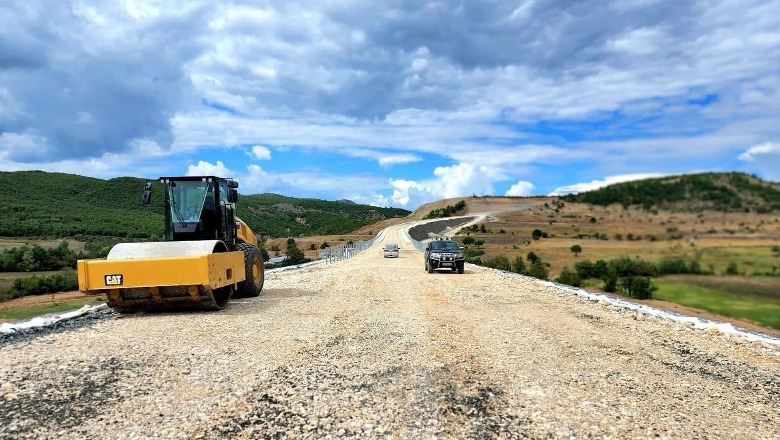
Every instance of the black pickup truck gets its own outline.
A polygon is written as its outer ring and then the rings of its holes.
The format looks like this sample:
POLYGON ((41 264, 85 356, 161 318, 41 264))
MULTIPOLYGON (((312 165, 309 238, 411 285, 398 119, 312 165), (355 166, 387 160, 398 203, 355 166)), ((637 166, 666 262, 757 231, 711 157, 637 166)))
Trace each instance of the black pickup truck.
POLYGON ((462 275, 464 272, 464 260, 463 249, 455 242, 451 240, 434 240, 427 245, 425 251, 425 268, 428 273, 432 273, 437 269, 449 269, 452 271, 456 271, 462 275))

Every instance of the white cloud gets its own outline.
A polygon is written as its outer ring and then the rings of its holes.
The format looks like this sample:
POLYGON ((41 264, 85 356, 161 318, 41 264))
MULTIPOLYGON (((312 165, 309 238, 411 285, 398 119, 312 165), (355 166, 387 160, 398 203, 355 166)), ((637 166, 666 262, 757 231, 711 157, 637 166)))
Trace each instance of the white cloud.
POLYGON ((247 165, 246 175, 235 177, 239 182, 241 191, 246 194, 258 194, 267 192, 275 185, 275 179, 271 176, 259 166, 254 164, 247 165))
POLYGON ((549 195, 552 196, 576 193, 584 192, 604 187, 612 184, 624 182, 659 177, 661 177, 665 174, 659 173, 639 173, 635 174, 609 176, 601 180, 595 180, 588 182, 575 184, 559 187, 552 191, 549 195))
POLYGON ((256 145, 251 148, 250 156, 257 160, 271 160, 271 151, 267 148, 260 145, 256 145))
POLYGON ((4 132, 0 134, 0 152, 17 150, 37 150, 47 148, 47 139, 33 131, 28 131, 23 133, 9 132, 4 132))
POLYGON ((757 169, 760 170, 765 178, 777 181, 780 180, 780 144, 776 143, 764 143, 749 148, 738 156, 739 159, 748 163, 757 169))
MULTIPOLYGON (((597 172, 629 175, 649 169, 670 173, 722 166, 739 154, 745 168, 777 176, 774 144, 762 151, 767 139, 780 139, 779 76, 776 66, 780 4, 775 0, 754 0, 749 8, 734 0, 676 0, 551 2, 540 1, 471 3, 448 9, 439 2, 272 2, 262 5, 244 0, 217 4, 203 0, 68 1, 29 0, 9 3, 0 20, 0 165, 2 169, 59 169, 66 164, 85 173, 139 174, 205 158, 209 150, 257 145, 248 152, 256 160, 270 160, 270 151, 312 150, 372 160, 392 171, 399 188, 389 184, 386 176, 351 175, 353 168, 341 180, 371 185, 354 189, 353 197, 374 200, 372 191, 395 189, 408 206, 425 198, 492 191, 495 182, 537 177, 532 172, 568 176, 572 167, 582 165, 597 172), (444 164, 430 181, 412 176, 404 165, 424 159, 444 164), (48 32, 51 22, 57 22, 59 32, 48 32)), ((289 192, 307 192, 305 185, 328 181, 339 198, 348 191, 332 175, 308 170, 317 165, 300 156, 294 172, 273 173, 271 164, 245 174, 257 177, 256 187, 289 192)), ((576 192, 598 181, 563 187, 559 180, 548 186, 576 192)), ((223 159, 223 169, 244 170, 246 164, 223 159)))
POLYGON ((480 167, 467 163, 461 163, 451 166, 435 168, 433 172, 435 178, 420 181, 405 179, 391 179, 389 183, 393 189, 392 194, 388 197, 375 194, 369 203, 381 206, 398 206, 410 209, 415 209, 423 204, 444 198, 452 198, 464 196, 492 194, 494 182, 498 179, 496 173, 486 167, 480 167))
POLYGON ((493 189, 492 185, 496 179, 496 172, 487 167, 478 167, 468 163, 460 163, 455 165, 446 167, 438 167, 434 169, 434 175, 440 179, 433 185, 432 192, 440 194, 445 198, 449 198, 474 194, 479 195, 492 194, 493 189))
POLYGON ((531 182, 523 181, 518 181, 516 184, 512 185, 506 193, 506 196, 522 197, 531 195, 533 190, 534 186, 531 182))
POLYGON ((235 174, 231 170, 227 169, 222 161, 217 161, 215 165, 205 161, 199 161, 197 165, 189 165, 186 172, 186 176, 208 176, 227 177, 231 177, 235 174))
POLYGON ((771 157, 780 158, 780 144, 770 143, 765 143, 751 147, 738 156, 740 160, 748 162, 753 162, 762 160, 771 157))
POLYGON ((391 154, 379 157, 378 162, 383 168, 388 168, 394 165, 411 163, 415 162, 419 162, 421 160, 418 156, 411 154, 391 154))

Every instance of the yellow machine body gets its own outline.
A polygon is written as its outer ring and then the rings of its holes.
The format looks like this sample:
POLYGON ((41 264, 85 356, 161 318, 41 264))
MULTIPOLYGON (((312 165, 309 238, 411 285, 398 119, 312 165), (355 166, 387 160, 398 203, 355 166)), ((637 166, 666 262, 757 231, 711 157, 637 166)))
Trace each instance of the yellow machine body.
POLYGON ((257 246, 257 238, 254 232, 249 228, 247 224, 240 219, 241 218, 236 217, 237 225, 238 223, 237 234, 238 241, 249 244, 253 246, 257 246))
POLYGON ((238 251, 229 252, 222 242, 215 240, 205 241, 137 243, 124 243, 116 245, 105 260, 79 260, 77 264, 79 290, 88 293, 106 293, 109 306, 121 312, 151 310, 193 308, 215 310, 224 308, 231 296, 235 285, 245 279, 245 267, 244 252, 238 251))

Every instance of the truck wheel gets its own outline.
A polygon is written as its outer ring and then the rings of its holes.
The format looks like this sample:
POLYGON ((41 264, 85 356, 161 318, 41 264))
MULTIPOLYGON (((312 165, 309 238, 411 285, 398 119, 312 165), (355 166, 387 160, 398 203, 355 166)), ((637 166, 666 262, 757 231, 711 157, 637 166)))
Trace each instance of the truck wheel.
POLYGON ((257 247, 246 243, 240 243, 235 248, 244 252, 245 270, 245 280, 238 283, 238 288, 234 293, 234 297, 257 297, 263 289, 264 279, 264 268, 262 255, 257 247))
POLYGON ((430 261, 427 261, 427 267, 428 273, 433 273, 434 269, 432 263, 431 265, 430 261))
POLYGON ((464 272, 464 265, 459 265, 457 269, 457 270, 459 274, 463 274, 464 272))

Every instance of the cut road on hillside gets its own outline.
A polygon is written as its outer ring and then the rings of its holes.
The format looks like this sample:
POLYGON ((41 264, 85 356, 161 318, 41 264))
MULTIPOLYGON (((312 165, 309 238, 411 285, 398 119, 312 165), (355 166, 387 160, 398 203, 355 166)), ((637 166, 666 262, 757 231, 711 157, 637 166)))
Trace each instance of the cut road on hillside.
POLYGON ((422 255, 401 237, 401 226, 390 228, 382 240, 401 243, 401 258, 383 259, 380 243, 349 260, 268 274, 262 296, 232 302, 225 311, 214 313, 141 314, 103 320, 81 329, 0 344, 0 438, 50 437, 71 438, 225 438, 320 438, 335 437, 448 438, 596 437, 778 438, 780 429, 780 349, 626 312, 566 293, 528 278, 468 265, 464 275, 447 272, 425 273, 422 255))

